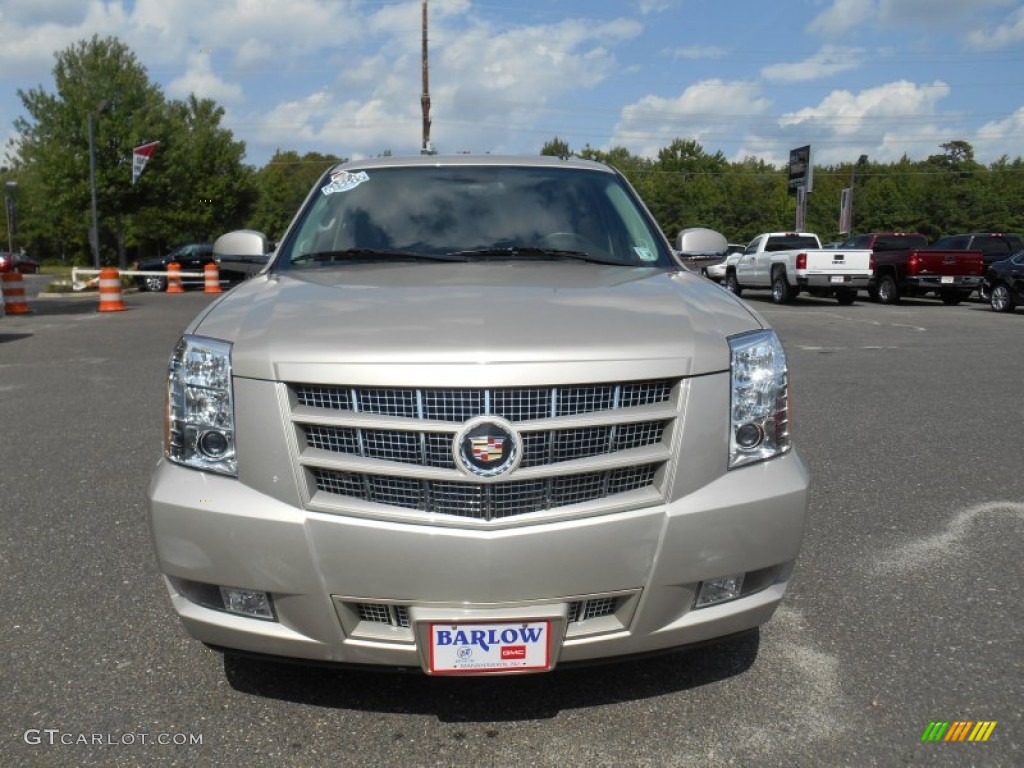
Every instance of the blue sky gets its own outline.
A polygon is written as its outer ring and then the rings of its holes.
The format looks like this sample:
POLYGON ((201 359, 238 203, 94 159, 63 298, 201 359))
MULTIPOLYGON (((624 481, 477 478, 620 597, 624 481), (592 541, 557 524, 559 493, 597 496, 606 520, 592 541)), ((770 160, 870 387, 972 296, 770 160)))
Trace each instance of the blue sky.
MULTIPOLYGON (((878 162, 925 158, 953 139, 970 141, 980 162, 1024 155, 1024 2, 1017 0, 626 0, 429 0, 432 140, 438 152, 534 153, 556 135, 575 148, 624 146, 634 153, 653 156, 675 138, 692 139, 734 161, 751 155, 781 166, 792 147, 811 144, 816 164, 846 163, 865 153, 878 162)), ((22 112, 17 90, 40 86, 52 92, 54 53, 93 34, 116 36, 129 45, 168 98, 183 98, 190 93, 213 98, 227 110, 224 123, 247 147, 246 162, 262 166, 277 148, 329 152, 348 157, 418 153, 421 141, 421 0, 4 0, 0 13, 0 140, 16 139, 11 122, 22 112)))

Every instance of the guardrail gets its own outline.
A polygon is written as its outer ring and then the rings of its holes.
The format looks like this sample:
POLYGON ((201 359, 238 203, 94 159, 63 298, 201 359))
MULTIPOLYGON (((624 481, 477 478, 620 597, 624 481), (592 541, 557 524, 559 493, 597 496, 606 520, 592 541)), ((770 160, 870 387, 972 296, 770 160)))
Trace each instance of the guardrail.
MULTIPOLYGON (((91 268, 72 267, 72 287, 75 292, 98 286, 100 270, 91 268), (92 280, 79 280, 79 275, 88 275, 95 276, 92 280)), ((157 276, 166 278, 169 274, 165 271, 125 270, 119 270, 119 276, 157 276)), ((204 278, 204 272, 182 272, 177 273, 180 277, 199 278, 204 278)))

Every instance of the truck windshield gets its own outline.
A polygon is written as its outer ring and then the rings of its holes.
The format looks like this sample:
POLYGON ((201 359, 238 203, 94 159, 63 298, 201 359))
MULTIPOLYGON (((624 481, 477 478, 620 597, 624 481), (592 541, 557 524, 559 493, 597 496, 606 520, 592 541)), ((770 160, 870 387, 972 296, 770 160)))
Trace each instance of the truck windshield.
POLYGON ((334 170, 323 177, 282 245, 274 269, 311 268, 370 260, 464 261, 503 258, 547 260, 561 258, 625 266, 676 268, 663 236, 630 189, 617 174, 583 168, 444 164, 334 170))

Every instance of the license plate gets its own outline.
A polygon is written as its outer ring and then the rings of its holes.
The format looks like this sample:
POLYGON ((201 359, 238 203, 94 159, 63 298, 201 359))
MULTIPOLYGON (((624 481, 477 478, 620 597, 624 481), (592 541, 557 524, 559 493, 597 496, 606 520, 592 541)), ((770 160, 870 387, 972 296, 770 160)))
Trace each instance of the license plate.
POLYGON ((845 277, 843 276, 832 276, 831 279, 831 283, 844 283, 845 281, 845 277))
POLYGON ((955 280, 954 276, 941 276, 941 283, 946 284, 952 284, 955 280))
POLYGON ((476 674, 497 672, 544 671, 551 669, 550 638, 550 621, 519 621, 513 622, 452 624, 446 623, 431 623, 429 630, 429 669, 432 674, 476 674))

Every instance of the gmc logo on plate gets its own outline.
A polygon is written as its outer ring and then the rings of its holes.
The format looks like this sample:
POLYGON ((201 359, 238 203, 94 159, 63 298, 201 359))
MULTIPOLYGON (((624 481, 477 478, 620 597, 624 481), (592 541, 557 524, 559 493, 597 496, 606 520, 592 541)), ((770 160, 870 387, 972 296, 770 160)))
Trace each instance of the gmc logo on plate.
POLYGON ((526 659, 526 645, 517 645, 515 646, 505 646, 501 647, 501 659, 505 660, 510 659, 526 659))

